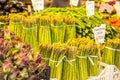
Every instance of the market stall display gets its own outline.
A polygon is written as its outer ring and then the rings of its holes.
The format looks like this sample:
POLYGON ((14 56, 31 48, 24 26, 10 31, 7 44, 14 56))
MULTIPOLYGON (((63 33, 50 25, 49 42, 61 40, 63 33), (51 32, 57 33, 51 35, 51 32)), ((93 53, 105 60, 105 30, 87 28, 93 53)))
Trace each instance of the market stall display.
MULTIPOLYGON (((13 14, 13 13, 6 16, 0 16, 0 22, 4 23, 6 20, 10 23, 4 28, 6 29, 0 29, 0 70, 0 77, 5 76, 0 79, 12 79, 14 80, 18 79, 33 80, 38 76, 40 80, 40 75, 44 76, 44 72, 47 65, 50 66, 50 75, 48 75, 51 79, 60 80, 112 80, 117 79, 119 80, 120 73, 119 68, 120 70, 120 62, 119 64, 120 58, 120 50, 119 46, 120 42, 119 23, 120 18, 116 15, 105 13, 101 13, 96 10, 94 15, 88 17, 86 14, 86 10, 84 5, 78 8, 71 6, 72 7, 60 8, 50 8, 43 10, 39 12, 34 12, 33 14, 23 13, 17 13, 13 14), (95 42, 93 30, 96 27, 102 26, 102 25, 106 26, 105 37, 105 41, 101 44, 96 44, 95 42), (6 30, 7 27, 8 30, 6 30)), ((100 0, 95 0, 95 2, 98 2, 102 0, 100 0)), ((99 38, 103 38, 104 37, 100 35, 99 38)), ((101 34, 103 32, 98 32, 98 34, 101 34)), ((9 5, 15 4, 14 3, 14 2, 10 4, 9 5)), ((3 28, 3 25, 0 24, 1 27, 3 28)), ((104 28, 99 28, 102 29, 104 28)))
MULTIPOLYGON (((52 8, 44 10, 39 13, 34 13, 34 14, 29 16, 26 14, 14 14, 10 15, 10 24, 8 27, 8 29, 12 31, 17 35, 20 37, 22 36, 22 37, 25 42, 26 43, 31 45, 33 49, 40 45, 41 43, 46 44, 52 44, 55 42, 59 42, 63 43, 68 41, 69 39, 73 39, 77 37, 88 37, 92 39, 94 38, 93 32, 92 30, 93 28, 101 25, 106 23, 102 21, 102 19, 103 17, 101 13, 97 12, 96 13, 95 15, 88 18, 85 14, 85 8, 83 7, 79 7, 81 8, 64 8, 66 9, 58 8, 52 8), (14 18, 15 17, 17 18, 14 18)), ((110 25, 111 24, 106 24, 106 32, 105 37, 106 39, 110 38, 111 39, 115 37, 116 37, 117 32, 118 33, 115 28, 110 25)))

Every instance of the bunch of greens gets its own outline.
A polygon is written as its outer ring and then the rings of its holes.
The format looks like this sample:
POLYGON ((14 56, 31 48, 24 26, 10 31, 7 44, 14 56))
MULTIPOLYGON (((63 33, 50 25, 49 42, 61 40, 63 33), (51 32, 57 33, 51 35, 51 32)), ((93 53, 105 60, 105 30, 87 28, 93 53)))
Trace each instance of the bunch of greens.
POLYGON ((41 61, 41 56, 39 54, 35 54, 31 53, 31 52, 30 48, 31 49, 29 45, 25 45, 19 37, 17 37, 12 33, 7 30, 0 29, 0 46, 1 44, 0 49, 0 76, 3 76, 1 77, 0 78, 2 80, 19 80, 17 79, 21 80, 25 79, 26 80, 32 80, 36 77, 40 76, 44 69, 45 69, 46 65, 42 62, 41 61))

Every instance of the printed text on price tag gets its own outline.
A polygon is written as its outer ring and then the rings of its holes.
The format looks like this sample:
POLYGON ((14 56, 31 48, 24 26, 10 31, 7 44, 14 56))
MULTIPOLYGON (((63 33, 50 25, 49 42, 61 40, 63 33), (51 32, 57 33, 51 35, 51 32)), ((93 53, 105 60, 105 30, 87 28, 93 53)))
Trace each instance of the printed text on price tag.
POLYGON ((32 4, 35 11, 39 11, 44 9, 44 0, 32 0, 32 4))
POLYGON ((95 27, 93 30, 94 35, 96 43, 96 44, 100 43, 104 43, 105 34, 106 26, 105 24, 101 24, 101 26, 99 27, 95 27))
POLYGON ((78 6, 78 4, 79 0, 71 0, 71 4, 69 5, 78 6))
POLYGON ((88 17, 94 15, 94 9, 95 5, 94 7, 94 1, 86 1, 86 13, 88 17))

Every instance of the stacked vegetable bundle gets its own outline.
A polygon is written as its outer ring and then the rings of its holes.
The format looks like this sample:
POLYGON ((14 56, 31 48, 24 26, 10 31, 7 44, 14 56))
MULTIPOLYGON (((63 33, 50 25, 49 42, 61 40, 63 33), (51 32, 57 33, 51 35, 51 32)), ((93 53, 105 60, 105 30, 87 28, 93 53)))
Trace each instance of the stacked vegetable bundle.
POLYGON ((8 29, 13 32, 18 36, 20 36, 18 37, 22 36, 22 28, 23 30, 22 25, 22 20, 24 16, 23 16, 19 14, 10 14, 9 17, 10 19, 8 29))
POLYGON ((26 14, 12 14, 8 17, 10 17, 10 23, 8 27, 9 30, 13 32, 18 36, 22 38, 25 43, 31 45, 32 49, 34 49, 37 45, 38 41, 37 43, 37 31, 36 18, 32 16, 27 16, 26 18, 26 14))
MULTIPOLYGON (((86 37, 93 38, 93 33, 92 29, 97 26, 101 25, 103 23, 102 21, 102 17, 103 15, 97 12, 96 11, 95 15, 88 18, 85 13, 86 13, 86 11, 84 7, 79 7, 81 8, 64 8, 66 9, 58 8, 53 8, 44 10, 39 13, 35 13, 34 15, 27 16, 29 15, 23 14, 16 14, 10 15, 10 23, 9 30, 13 31, 17 35, 21 37, 22 37, 25 42, 26 43, 31 45, 33 49, 34 48, 38 46, 38 45, 42 43, 43 44, 52 44, 55 42, 59 42, 64 43, 62 42, 67 42, 67 40, 76 38, 76 34, 79 37, 86 37)), ((109 25, 107 25, 106 32, 106 38, 113 38, 115 37, 117 33, 115 29, 109 25)))
POLYGON ((22 28, 23 26, 22 34, 22 38, 25 42, 26 44, 30 44, 33 50, 34 49, 36 48, 38 44, 37 39, 37 31, 36 18, 35 18, 32 16, 28 16, 28 17, 22 20, 23 25, 22 28))
POLYGON ((40 44, 53 44, 55 42, 60 42, 62 43, 67 41, 67 40, 76 38, 75 20, 74 18, 67 17, 60 15, 55 15, 53 16, 49 15, 41 16, 40 18, 35 16, 27 16, 23 14, 24 15, 18 14, 11 14, 10 17, 10 24, 8 28, 10 30, 16 34, 18 36, 23 38, 21 39, 23 39, 25 43, 30 44, 32 48, 34 48, 38 46, 40 44), (14 18, 15 17, 17 18, 14 18))
POLYGON ((48 46, 50 45, 45 45, 41 44, 39 50, 40 48, 40 52, 43 57, 42 60, 48 65, 51 67, 51 78, 57 78, 59 80, 87 80, 88 78, 88 76, 97 76, 98 74, 98 60, 97 55, 98 57, 98 51, 97 47, 94 42, 94 41, 87 38, 82 38, 84 39, 80 38, 82 39, 69 40, 66 44, 64 43, 65 44, 57 43, 52 44, 54 45, 48 46))
POLYGON ((30 48, 30 46, 29 45, 25 45, 25 44, 21 42, 20 38, 16 37, 13 33, 11 33, 7 30, 0 29, 0 46, 1 44, 0 49, 0 79, 3 80, 32 80, 37 77, 40 76, 40 75, 45 68, 46 66, 45 64, 41 62, 41 56, 39 54, 35 54, 31 53, 30 48))
POLYGON ((38 28, 39 30, 39 42, 43 44, 51 44, 55 42, 60 42, 62 43, 67 41, 67 40, 76 38, 76 34, 75 23, 75 19, 73 18, 67 17, 57 14, 58 15, 54 15, 50 16, 52 15, 47 15, 41 16, 40 21, 40 27, 38 28))
POLYGON ((104 52, 102 58, 103 62, 108 63, 106 64, 114 65, 118 67, 120 70, 120 39, 110 39, 112 40, 107 40, 106 44, 105 45, 104 52))

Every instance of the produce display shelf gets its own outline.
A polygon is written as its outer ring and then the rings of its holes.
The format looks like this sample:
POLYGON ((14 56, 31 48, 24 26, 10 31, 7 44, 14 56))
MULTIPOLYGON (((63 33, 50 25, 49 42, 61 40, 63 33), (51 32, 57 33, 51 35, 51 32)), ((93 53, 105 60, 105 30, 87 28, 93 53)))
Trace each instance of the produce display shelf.
POLYGON ((99 75, 94 77, 91 77, 87 80, 120 80, 120 71, 117 67, 113 65, 109 65, 102 62, 99 62, 100 66, 103 66, 104 68, 99 75))

